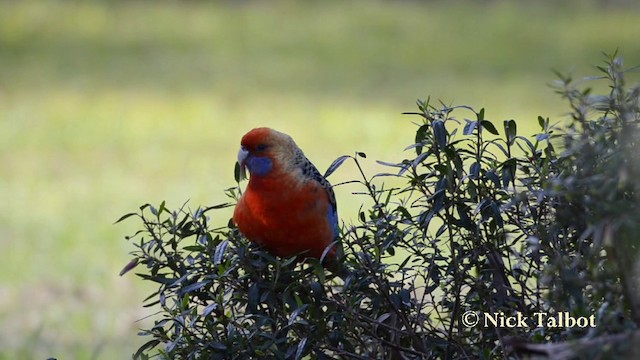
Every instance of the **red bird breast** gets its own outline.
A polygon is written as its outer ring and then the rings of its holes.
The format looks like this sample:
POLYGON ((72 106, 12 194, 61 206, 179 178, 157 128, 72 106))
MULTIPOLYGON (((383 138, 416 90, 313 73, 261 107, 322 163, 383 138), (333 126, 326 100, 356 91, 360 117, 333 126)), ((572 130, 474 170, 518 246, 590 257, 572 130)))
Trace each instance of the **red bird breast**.
MULTIPOLYGON (((249 182, 234 211, 233 219, 242 234, 275 255, 285 257, 297 255, 320 258, 327 247, 336 240, 338 228, 337 212, 335 196, 330 184, 318 171, 289 136, 269 128, 258 128, 252 130, 242 138, 238 161, 244 173, 244 169, 248 169, 250 174, 249 182)), ((331 258, 335 258, 336 250, 335 245, 327 255, 331 258)))

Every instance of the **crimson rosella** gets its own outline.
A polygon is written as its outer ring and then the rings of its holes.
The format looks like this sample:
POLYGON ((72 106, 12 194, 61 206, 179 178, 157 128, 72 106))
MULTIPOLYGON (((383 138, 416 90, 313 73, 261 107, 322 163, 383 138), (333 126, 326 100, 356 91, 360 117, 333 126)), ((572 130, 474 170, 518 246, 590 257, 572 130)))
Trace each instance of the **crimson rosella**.
MULTIPOLYGON (((265 127, 253 129, 243 136, 238 157, 242 179, 246 176, 245 169, 249 169, 250 175, 249 182, 235 208, 233 219, 240 231, 251 241, 260 245, 272 254, 283 257, 295 256, 321 258, 326 249, 336 241, 338 234, 338 221, 335 194, 330 184, 307 158, 291 137, 275 130, 265 127)), ((337 242, 327 252, 326 259, 330 262, 336 260, 337 242)))

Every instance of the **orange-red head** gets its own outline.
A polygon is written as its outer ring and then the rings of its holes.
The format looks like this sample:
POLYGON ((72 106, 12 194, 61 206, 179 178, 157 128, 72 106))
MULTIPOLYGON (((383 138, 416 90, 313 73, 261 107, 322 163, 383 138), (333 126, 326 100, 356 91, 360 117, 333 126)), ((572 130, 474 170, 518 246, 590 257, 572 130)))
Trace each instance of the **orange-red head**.
POLYGON ((248 169, 252 176, 263 176, 271 174, 275 172, 290 170, 293 166, 296 153, 299 149, 291 137, 285 134, 269 128, 263 127, 253 129, 243 136, 241 143, 241 148, 238 154, 238 162, 241 168, 241 178, 246 178, 246 169, 248 169))

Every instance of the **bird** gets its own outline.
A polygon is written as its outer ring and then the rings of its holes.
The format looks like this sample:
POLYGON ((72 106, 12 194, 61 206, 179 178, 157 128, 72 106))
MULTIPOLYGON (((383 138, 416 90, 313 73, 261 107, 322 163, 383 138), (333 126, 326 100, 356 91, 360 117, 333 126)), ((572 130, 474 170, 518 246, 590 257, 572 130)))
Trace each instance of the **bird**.
POLYGON ((270 253, 279 257, 317 258, 325 260, 325 266, 335 261, 341 249, 338 239, 339 230, 336 198, 331 184, 308 159, 292 138, 286 134, 267 127, 259 127, 251 130, 242 137, 238 158, 241 179, 246 178, 246 170, 250 171, 249 182, 234 208, 233 220, 240 232, 250 241, 261 246, 270 253))

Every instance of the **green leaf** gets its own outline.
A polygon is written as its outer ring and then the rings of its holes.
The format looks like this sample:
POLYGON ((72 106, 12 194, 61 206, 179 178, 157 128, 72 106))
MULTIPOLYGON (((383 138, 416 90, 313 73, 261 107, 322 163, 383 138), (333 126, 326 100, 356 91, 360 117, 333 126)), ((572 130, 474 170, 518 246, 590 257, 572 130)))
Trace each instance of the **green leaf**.
POLYGON ((236 182, 237 184, 246 178, 246 170, 244 170, 242 166, 236 160, 234 167, 234 178, 236 182))
POLYGON ((505 134, 506 134, 508 144, 512 145, 515 140, 517 133, 517 126, 515 121, 513 120, 505 120, 504 123, 505 134))
POLYGON ((536 151, 537 150, 533 143, 530 140, 523 136, 517 136, 517 138, 526 143, 528 147, 528 149, 525 149, 518 144, 525 154, 533 155, 536 151))
POLYGON ((447 132, 443 121, 441 120, 437 120, 432 123, 434 124, 433 125, 434 137, 438 146, 441 150, 445 150, 447 143, 447 132))
POLYGON ((475 162, 470 166, 469 175, 471 179, 477 179, 479 176, 480 171, 481 167, 481 164, 477 162, 475 162))
POLYGON ((503 162, 502 177, 503 187, 506 187, 515 178, 516 166, 516 161, 518 161, 514 158, 510 158, 503 162))
POLYGON ((115 222, 113 223, 115 224, 119 223, 124 220, 132 216, 137 215, 137 213, 132 212, 127 214, 126 214, 122 216, 115 222))
POLYGON ((469 182, 469 184, 467 186, 467 191, 472 201, 476 201, 476 199, 478 195, 478 188, 475 184, 474 182, 469 182))
POLYGON ((291 326, 296 320, 298 316, 305 311, 310 306, 307 304, 305 304, 299 307, 294 310, 289 318, 288 322, 288 326, 291 326))
POLYGON ((471 210, 469 206, 460 204, 456 204, 456 208, 459 218, 461 226, 470 231, 474 231, 475 229, 475 224, 468 214, 469 211, 471 210))
POLYGON ((205 307, 203 310, 202 316, 204 317, 208 316, 212 312, 218 308, 218 304, 214 302, 205 307))
POLYGON ((324 289, 321 283, 317 281, 312 281, 310 284, 310 288, 313 296, 316 303, 320 303, 320 301, 322 301, 324 293, 324 289))
POLYGON ((248 303, 247 304, 248 308, 252 311, 256 309, 259 302, 260 296, 260 290, 259 285, 258 283, 254 283, 249 287, 248 291, 247 298, 248 303))
POLYGON ((427 212, 425 211, 420 214, 418 218, 418 223, 420 227, 424 229, 428 228, 430 222, 434 216, 435 215, 434 211, 431 211, 427 212))
POLYGON ((396 209, 395 211, 400 213, 402 216, 403 220, 411 220, 412 216, 408 210, 403 206, 401 206, 399 205, 396 209))
POLYGON ((501 144, 497 142, 493 142, 492 144, 499 148, 501 150, 505 157, 508 157, 509 155, 509 151, 501 144))
POLYGON ((137 266, 139 258, 135 258, 125 265, 121 271, 120 270, 119 276, 122 276, 137 266))
POLYGON ((146 280, 149 280, 158 283, 168 285, 172 284, 177 280, 174 278, 170 278, 163 276, 155 276, 144 274, 137 274, 141 277, 146 280))
POLYGON ((395 255, 395 251, 394 247, 391 246, 387 248, 386 251, 389 255, 393 256, 395 255))
POLYGON ((536 135, 536 140, 540 142, 543 141, 548 140, 549 138, 549 134, 543 133, 536 135))
POLYGON ((188 309, 189 307, 190 297, 188 293, 184 293, 183 298, 182 296, 181 308, 184 309, 188 309))
POLYGON ((488 199, 485 199, 478 204, 474 210, 473 213, 474 216, 481 212, 485 208, 490 205, 490 204, 492 200, 490 198, 486 198, 488 199))
POLYGON ((546 131, 546 130, 548 126, 548 118, 546 119, 541 116, 538 116, 537 121, 538 119, 538 123, 541 129, 541 130, 546 131))
POLYGON ((216 246, 216 247, 213 258, 213 261, 216 266, 222 263, 225 252, 229 244, 229 240, 225 240, 216 246))
POLYGON ((421 125, 416 132, 415 139, 415 143, 420 143, 424 142, 426 135, 429 129, 429 124, 423 124, 425 125, 421 125))
POLYGON ((335 170, 342 165, 344 161, 352 157, 347 155, 344 155, 339 157, 335 160, 333 162, 326 171, 324 175, 325 178, 329 177, 335 170))
POLYGON ((443 176, 437 181, 436 186, 435 188, 436 192, 441 191, 445 191, 447 187, 448 183, 447 178, 443 176))
POLYGON ((142 355, 149 350, 153 349, 158 345, 160 344, 160 340, 156 339, 154 339, 147 342, 140 347, 132 357, 134 359, 142 358, 141 357, 142 355))
POLYGON ((304 351, 308 338, 306 337, 304 337, 298 344, 295 356, 295 360, 303 359, 302 358, 304 354, 304 351))
POLYGON ((180 289, 179 293, 180 295, 187 294, 189 293, 200 289, 206 285, 210 283, 210 281, 201 281, 194 283, 184 287, 180 289))
POLYGON ((428 112, 429 108, 430 97, 428 97, 426 101, 424 100, 417 99, 416 102, 417 105, 420 111, 422 111, 424 115, 425 114, 428 112))
POLYGON ((481 122, 481 127, 485 129, 494 135, 499 135, 498 131, 497 130, 493 124, 489 121, 488 120, 484 120, 482 121, 481 122))
POLYGON ((227 346, 226 345, 222 343, 217 341, 212 341, 214 342, 207 342, 207 347, 212 348, 219 351, 225 351, 227 350, 227 346))
POLYGON ((413 259, 411 255, 408 255, 402 262, 398 267, 400 269, 404 269, 409 261, 413 259))
POLYGON ((219 204, 208 207, 202 211, 203 214, 210 210, 227 208, 228 207, 235 206, 235 204, 231 203, 222 203, 220 204, 219 204))
POLYGON ((478 124, 478 122, 465 119, 466 123, 467 122, 463 130, 463 134, 465 135, 469 135, 473 134, 473 133, 476 128, 478 124))
POLYGON ((426 135, 430 128, 429 124, 425 124, 420 126, 416 132, 415 139, 415 144, 416 154, 419 155, 422 153, 423 146, 421 145, 425 142, 426 135))
POLYGON ((596 68, 605 74, 608 74, 609 73, 609 69, 600 65, 596 65, 596 68))

